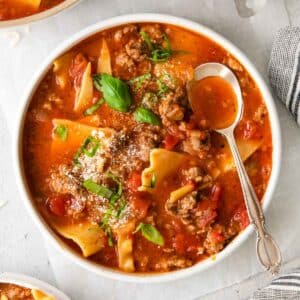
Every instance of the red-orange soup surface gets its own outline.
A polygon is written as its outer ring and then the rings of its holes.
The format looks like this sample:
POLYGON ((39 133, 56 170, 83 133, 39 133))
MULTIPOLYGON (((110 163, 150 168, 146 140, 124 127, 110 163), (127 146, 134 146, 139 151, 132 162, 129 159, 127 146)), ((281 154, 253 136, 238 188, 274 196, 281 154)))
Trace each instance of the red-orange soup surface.
POLYGON ((9 20, 25 17, 38 13, 51 8, 55 6, 64 1, 65 0, 0 0, 0 21, 9 20))
MULTIPOLYGON (((259 199, 264 195, 272 168, 272 138, 267 110, 257 85, 241 64, 224 49, 214 42, 203 36, 178 27, 162 24, 140 24, 127 25, 103 31, 82 42, 55 61, 35 93, 27 113, 23 136, 23 155, 25 172, 33 200, 48 223, 69 245, 88 259, 100 264, 127 272, 165 272, 189 267, 219 252, 249 224, 240 185, 228 146, 223 137, 214 132, 204 114, 200 117, 194 115, 187 97, 186 84, 193 79, 193 68, 205 62, 220 62, 230 67, 240 81, 245 107, 243 116, 235 132, 236 139, 247 170, 259 199)), ((211 94, 202 96, 203 105, 217 95, 219 105, 215 106, 215 121, 222 117, 228 96, 228 88, 218 81, 211 85, 211 94), (216 84, 219 92, 213 92, 216 84)))

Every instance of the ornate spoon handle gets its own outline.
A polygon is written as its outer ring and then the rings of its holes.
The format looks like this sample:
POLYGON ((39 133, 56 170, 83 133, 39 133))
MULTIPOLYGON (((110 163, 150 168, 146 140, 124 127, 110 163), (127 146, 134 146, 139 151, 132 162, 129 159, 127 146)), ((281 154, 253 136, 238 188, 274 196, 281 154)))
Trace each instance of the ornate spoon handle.
POLYGON ((232 152, 232 153, 241 184, 242 190, 246 205, 250 221, 254 225, 257 235, 257 243, 256 245, 257 255, 262 265, 269 271, 275 276, 279 271, 281 263, 281 255, 280 250, 275 241, 272 237, 267 231, 265 227, 265 219, 260 204, 250 180, 248 176, 242 160, 239 153, 235 140, 234 135, 232 131, 222 131, 221 133, 226 137, 232 152))

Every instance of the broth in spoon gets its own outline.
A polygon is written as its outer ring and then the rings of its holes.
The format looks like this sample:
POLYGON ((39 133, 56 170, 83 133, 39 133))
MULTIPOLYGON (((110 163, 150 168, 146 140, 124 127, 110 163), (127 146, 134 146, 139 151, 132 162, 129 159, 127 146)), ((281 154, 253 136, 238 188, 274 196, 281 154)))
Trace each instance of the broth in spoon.
POLYGON ((231 85, 224 79, 218 76, 211 76, 200 80, 191 82, 188 89, 190 102, 193 111, 199 121, 206 120, 209 128, 216 129, 220 129, 225 128, 234 123, 238 111, 236 95, 231 85))

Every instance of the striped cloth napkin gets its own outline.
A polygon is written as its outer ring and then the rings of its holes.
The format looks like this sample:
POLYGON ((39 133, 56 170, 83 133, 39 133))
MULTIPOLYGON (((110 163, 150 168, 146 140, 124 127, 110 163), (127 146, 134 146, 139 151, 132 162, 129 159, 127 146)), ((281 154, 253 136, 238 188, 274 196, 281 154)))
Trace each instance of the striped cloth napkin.
POLYGON ((251 300, 293 300, 300 299, 300 270, 298 269, 284 275, 283 275, 272 281, 270 285, 260 290, 256 291, 250 299, 251 300))
POLYGON ((284 103, 295 119, 299 126, 300 124, 300 106, 299 108, 300 100, 300 27, 295 27, 290 26, 283 28, 277 33, 272 49, 268 72, 271 85, 278 98, 284 103))

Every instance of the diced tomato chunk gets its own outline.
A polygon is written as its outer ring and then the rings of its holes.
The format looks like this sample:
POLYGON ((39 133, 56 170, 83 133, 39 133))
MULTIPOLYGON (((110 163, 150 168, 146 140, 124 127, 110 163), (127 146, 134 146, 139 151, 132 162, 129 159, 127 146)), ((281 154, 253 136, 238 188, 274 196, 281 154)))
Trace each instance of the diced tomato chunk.
POLYGON ((212 188, 211 193, 211 197, 210 197, 212 202, 213 202, 218 206, 221 196, 221 186, 219 184, 215 184, 212 188))
POLYGON ((217 230, 215 230, 215 229, 211 231, 210 234, 210 238, 211 242, 216 243, 214 244, 218 243, 222 243, 225 239, 224 235, 217 230))
POLYGON ((193 252, 197 251, 199 244, 199 243, 195 236, 191 235, 192 234, 179 233, 177 234, 176 234, 174 239, 173 246, 178 254, 183 255, 187 253, 188 252, 193 252))
POLYGON ((163 142, 165 149, 170 150, 174 149, 175 146, 179 143, 180 139, 179 137, 172 135, 168 133, 167 133, 165 137, 163 142))
POLYGON ((198 203, 197 208, 198 213, 199 217, 197 221, 199 227, 204 227, 214 221, 218 214, 217 213, 217 209, 218 209, 221 198, 221 186, 217 184, 216 184, 212 187, 211 194, 209 197, 202 200, 198 203))
POLYGON ((81 83, 83 74, 85 70, 88 63, 85 57, 80 53, 78 53, 73 60, 71 65, 69 71, 70 76, 73 78, 75 87, 79 87, 81 83))
POLYGON ((243 131, 243 135, 244 139, 257 139, 261 138, 261 131, 257 122, 251 120, 247 120, 244 127, 243 131))
POLYGON ((128 180, 128 187, 131 191, 136 192, 137 192, 139 187, 140 187, 142 183, 141 180, 141 174, 138 172, 132 172, 128 180))
POLYGON ((61 216, 60 217, 65 215, 67 207, 69 206, 72 200, 72 196, 70 195, 61 195, 57 196, 51 197, 47 199, 47 204, 50 211, 57 216, 61 216))
POLYGON ((138 214, 138 218, 142 219, 146 217, 150 204, 150 200, 142 196, 142 194, 138 193, 136 193, 130 200, 131 204, 133 208, 137 213, 138 214))
POLYGON ((244 204, 240 206, 239 206, 235 212, 233 216, 233 220, 238 223, 241 229, 245 229, 249 224, 250 223, 249 218, 247 211, 247 210, 244 204))

